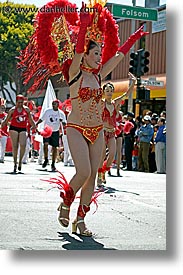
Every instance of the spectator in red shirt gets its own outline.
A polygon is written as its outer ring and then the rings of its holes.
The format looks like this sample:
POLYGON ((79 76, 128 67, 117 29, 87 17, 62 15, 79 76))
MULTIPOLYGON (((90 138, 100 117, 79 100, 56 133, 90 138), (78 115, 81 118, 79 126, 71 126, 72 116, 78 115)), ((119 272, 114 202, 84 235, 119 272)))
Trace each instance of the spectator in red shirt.
POLYGON ((132 152, 132 169, 133 171, 137 171, 138 169, 138 159, 139 147, 139 143, 138 136, 135 136, 134 139, 134 144, 132 152))
POLYGON ((33 120, 30 113, 30 109, 22 103, 24 103, 24 96, 22 95, 17 95, 16 100, 16 106, 15 106, 10 109, 6 118, 2 123, 2 127, 5 127, 7 124, 9 120, 10 122, 10 126, 9 130, 10 136, 12 142, 13 154, 14 164, 14 168, 13 172, 16 173, 17 169, 17 162, 18 148, 20 144, 20 155, 19 159, 18 168, 19 172, 21 171, 22 159, 24 155, 26 146, 27 134, 26 136, 27 129, 27 125, 28 121, 29 121, 32 127, 36 128, 35 122, 33 120))
POLYGON ((5 106, 3 101, 2 104, 0 102, 0 127, 1 127, 0 130, 0 163, 4 163, 4 159, 6 146, 7 142, 8 134, 8 129, 7 125, 3 127, 2 128, 1 125, 2 121, 6 118, 7 114, 5 111, 5 106))

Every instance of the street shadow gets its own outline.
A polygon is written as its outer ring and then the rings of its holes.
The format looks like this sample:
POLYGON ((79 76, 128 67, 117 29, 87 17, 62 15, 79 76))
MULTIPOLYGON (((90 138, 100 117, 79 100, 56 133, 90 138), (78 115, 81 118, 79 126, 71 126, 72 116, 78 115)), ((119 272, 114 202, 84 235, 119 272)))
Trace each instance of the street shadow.
POLYGON ((104 190, 105 194, 113 194, 117 192, 119 192, 121 191, 115 188, 111 187, 106 186, 108 187, 104 187, 104 190))
POLYGON ((116 177, 123 178, 124 176, 123 175, 117 176, 119 175, 110 174, 112 175, 107 175, 107 177, 111 178, 112 177, 116 177))
POLYGON ((13 175, 24 175, 26 173, 20 172, 4 172, 4 174, 13 175))
POLYGON ((113 248, 105 248, 103 244, 98 242, 92 237, 88 237, 82 236, 78 234, 73 234, 73 236, 69 235, 68 233, 62 232, 57 232, 59 237, 61 241, 65 242, 69 242, 65 244, 62 247, 67 250, 117 250, 113 248))
POLYGON ((41 172, 46 172, 45 176, 46 175, 48 175, 49 173, 53 173, 52 174, 57 172, 57 170, 54 171, 50 170, 46 169, 48 168, 44 169, 39 168, 34 170, 41 172))
POLYGON ((36 168, 35 170, 42 172, 48 172, 48 170, 46 169, 36 168))
POLYGON ((106 194, 113 194, 118 192, 121 193, 126 193, 135 195, 139 196, 140 194, 135 192, 123 190, 121 190, 111 187, 108 186, 104 187, 102 190, 101 188, 101 192, 104 192, 106 194))

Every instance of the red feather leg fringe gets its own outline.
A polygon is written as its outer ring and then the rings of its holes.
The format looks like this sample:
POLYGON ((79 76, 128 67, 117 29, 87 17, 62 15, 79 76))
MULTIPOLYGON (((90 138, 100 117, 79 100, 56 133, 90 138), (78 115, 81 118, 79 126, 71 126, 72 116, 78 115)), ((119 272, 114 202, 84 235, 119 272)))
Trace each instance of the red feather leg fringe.
POLYGON ((85 217, 87 212, 90 211, 90 206, 86 205, 79 205, 77 213, 77 216, 79 216, 83 218, 85 217))
POLYGON ((95 204, 96 208, 96 210, 92 213, 95 214, 98 208, 98 197, 103 194, 104 194, 104 190, 103 192, 102 189, 97 190, 99 191, 94 192, 91 199, 90 204, 93 202, 95 204))
POLYGON ((44 181, 48 182, 54 186, 47 191, 49 191, 54 188, 58 188, 60 191, 60 197, 63 198, 64 202, 67 206, 70 206, 73 201, 74 201, 75 195, 73 190, 69 183, 67 181, 64 175, 59 171, 57 169, 57 173, 58 171, 60 175, 58 178, 51 178, 47 180, 46 179, 42 179, 42 181, 44 181))
POLYGON ((101 169, 100 167, 98 170, 98 173, 102 173, 103 171, 102 167, 101 169))
POLYGON ((107 167, 107 160, 105 160, 102 167, 103 173, 105 173, 105 172, 110 170, 111 167, 107 167))
MULTIPOLYGON (((91 199, 88 207, 92 204, 90 203, 94 203, 96 207, 96 209, 93 213, 94 215, 97 210, 98 208, 98 197, 103 194, 104 194, 105 190, 104 192, 102 188, 101 187, 98 191, 94 191, 94 192, 91 199)), ((81 196, 77 196, 76 199, 79 199, 80 197, 81 196)))

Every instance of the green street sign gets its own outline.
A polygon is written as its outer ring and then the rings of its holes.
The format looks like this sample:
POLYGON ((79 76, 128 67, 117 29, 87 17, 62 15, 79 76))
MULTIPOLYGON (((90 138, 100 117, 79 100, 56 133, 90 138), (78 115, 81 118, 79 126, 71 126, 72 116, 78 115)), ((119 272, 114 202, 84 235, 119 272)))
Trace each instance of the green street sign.
POLYGON ((157 21, 158 17, 158 13, 157 9, 152 9, 140 7, 136 7, 123 5, 113 4, 112 7, 112 12, 115 17, 128 18, 130 19, 150 21, 157 21))

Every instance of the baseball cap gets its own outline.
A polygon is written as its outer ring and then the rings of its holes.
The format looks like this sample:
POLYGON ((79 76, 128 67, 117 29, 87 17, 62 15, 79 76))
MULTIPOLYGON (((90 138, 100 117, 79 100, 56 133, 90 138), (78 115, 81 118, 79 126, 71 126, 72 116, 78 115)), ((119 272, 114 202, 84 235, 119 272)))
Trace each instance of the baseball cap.
POLYGON ((151 121, 151 117, 149 115, 145 115, 143 119, 146 121, 151 121))

